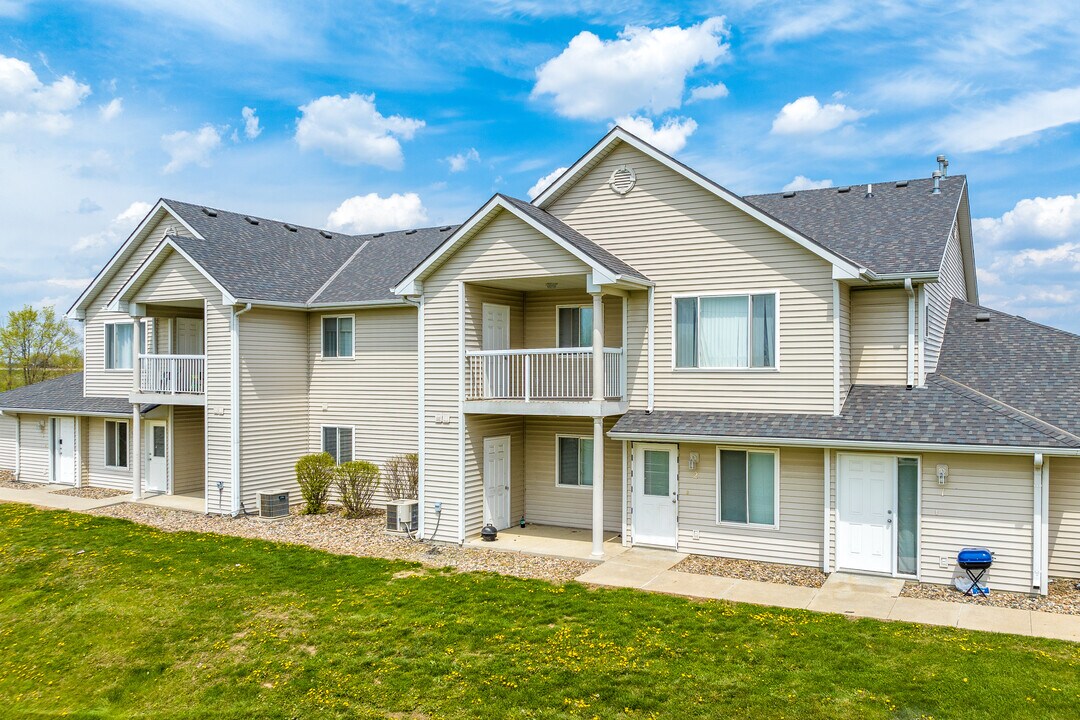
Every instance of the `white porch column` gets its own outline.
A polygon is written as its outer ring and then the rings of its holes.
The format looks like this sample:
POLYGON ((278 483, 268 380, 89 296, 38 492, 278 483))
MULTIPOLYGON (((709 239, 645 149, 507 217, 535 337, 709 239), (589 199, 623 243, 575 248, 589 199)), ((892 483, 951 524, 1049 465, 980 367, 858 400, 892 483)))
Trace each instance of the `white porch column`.
POLYGON ((592 366, 593 402, 602 403, 605 395, 604 388, 604 319, 603 294, 598 292, 592 294, 593 301, 592 366))
MULTIPOLYGON (((142 437, 140 404, 136 402, 132 406, 131 468, 133 485, 132 490, 133 500, 142 500, 142 437)), ((132 393, 140 393, 140 333, 142 317, 132 316, 133 325, 132 340, 132 393)))
POLYGON ((604 556, 603 544, 604 526, 604 450, 603 417, 598 416, 593 418, 593 462, 592 515, 592 546, 591 557, 599 559, 604 556))

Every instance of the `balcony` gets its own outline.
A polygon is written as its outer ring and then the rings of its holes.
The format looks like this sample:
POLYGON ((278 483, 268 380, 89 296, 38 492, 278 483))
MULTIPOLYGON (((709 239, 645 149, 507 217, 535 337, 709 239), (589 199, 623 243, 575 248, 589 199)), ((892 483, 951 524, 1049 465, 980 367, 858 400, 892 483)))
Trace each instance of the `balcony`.
POLYGON ((176 404, 205 404, 205 375, 206 355, 144 354, 139 355, 138 392, 131 398, 146 402, 153 401, 176 404))
MULTIPOLYGON (((593 351, 588 348, 548 348, 518 350, 466 351, 465 382, 466 409, 473 412, 552 413, 576 415, 596 414, 598 409, 585 404, 594 401, 592 371, 593 351)), ((604 413, 615 411, 625 400, 625 360, 622 348, 604 348, 604 385, 603 389, 604 413)))

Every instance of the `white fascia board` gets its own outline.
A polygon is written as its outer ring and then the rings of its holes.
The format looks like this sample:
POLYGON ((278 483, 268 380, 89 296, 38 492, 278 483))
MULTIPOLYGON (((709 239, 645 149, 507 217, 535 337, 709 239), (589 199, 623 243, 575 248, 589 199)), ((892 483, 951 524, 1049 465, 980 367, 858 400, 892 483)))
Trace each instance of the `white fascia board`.
POLYGON ((746 202, 745 200, 620 127, 616 126, 599 142, 544 191, 531 202, 542 209, 568 183, 582 170, 608 149, 616 141, 624 142, 759 221, 832 264, 841 267, 855 278, 860 274, 860 268, 850 261, 830 251, 783 223, 746 202))
POLYGON ((367 309, 374 309, 388 307, 400 307, 408 304, 404 299, 398 298, 381 300, 355 301, 331 303, 305 303, 265 300, 254 298, 235 298, 233 304, 242 305, 250 304, 256 307, 265 307, 304 310, 327 310, 356 308, 367 309))
POLYGON ((77 416, 82 417, 127 418, 131 418, 131 413, 94 412, 50 409, 12 408, 1 408, 0 415, 45 415, 71 417, 77 416))
POLYGON ((102 285, 110 279, 117 269, 119 265, 151 226, 161 219, 157 219, 159 212, 163 210, 169 214, 197 239, 205 239, 197 232, 174 211, 167 204, 162 198, 158 201, 102 269, 86 289, 68 310, 67 317, 74 319, 83 319, 86 307, 96 295, 102 285))
POLYGON ((670 442, 687 442, 707 444, 741 444, 888 451, 913 452, 945 452, 971 454, 994 454, 1029 455, 1040 453, 1049 456, 1080 456, 1080 448, 1047 448, 1024 446, 998 446, 937 443, 883 442, 830 439, 765 437, 761 436, 738 436, 619 432, 613 430, 608 433, 609 437, 615 440, 670 442))
POLYGON ((128 293, 133 290, 143 276, 160 256, 167 247, 177 253, 196 269, 209 282, 222 294, 222 304, 227 305, 237 304, 237 300, 205 269, 172 240, 166 237, 125 283, 113 298, 108 307, 110 311, 118 312, 128 293))

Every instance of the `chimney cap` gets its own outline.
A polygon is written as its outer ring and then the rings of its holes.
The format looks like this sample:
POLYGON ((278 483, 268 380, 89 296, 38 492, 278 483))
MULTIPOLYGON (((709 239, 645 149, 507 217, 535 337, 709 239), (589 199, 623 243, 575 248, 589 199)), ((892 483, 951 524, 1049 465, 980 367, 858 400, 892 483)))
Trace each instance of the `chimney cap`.
POLYGON ((943 177, 943 173, 939 170, 935 170, 932 174, 932 178, 937 179, 941 179, 939 178, 943 177))

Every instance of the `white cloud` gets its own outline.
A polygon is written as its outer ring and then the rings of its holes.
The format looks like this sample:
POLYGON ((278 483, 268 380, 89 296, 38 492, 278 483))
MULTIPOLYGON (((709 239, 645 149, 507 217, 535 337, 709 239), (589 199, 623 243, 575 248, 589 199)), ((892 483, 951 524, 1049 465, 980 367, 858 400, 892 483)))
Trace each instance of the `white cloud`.
POLYGON ((163 168, 163 172, 170 173, 178 171, 189 165, 194 164, 205 167, 209 165, 211 154, 220 147, 222 140, 220 131, 207 123, 197 132, 181 131, 162 136, 162 147, 170 156, 170 162, 163 168))
POLYGON ((925 107, 966 97, 972 92, 970 85, 957 79, 948 77, 939 68, 933 71, 914 69, 895 74, 878 82, 869 90, 868 97, 876 104, 907 108, 925 107))
POLYGON ((121 114, 123 110, 123 103, 122 98, 117 97, 112 99, 109 103, 99 106, 99 115, 105 122, 109 122, 113 120, 121 114))
POLYGON ((91 214, 102 210, 101 206, 90 198, 84 196, 80 201, 76 211, 80 214, 91 214))
POLYGON ((783 186, 783 191, 796 191, 829 188, 833 186, 833 181, 829 179, 814 180, 802 175, 797 175, 792 181, 783 186))
POLYGON ((43 83, 29 64, 16 58, 0 54, 0 131, 24 127, 40 129, 52 134, 60 134, 70 129, 72 122, 69 113, 80 105, 90 93, 90 87, 66 75, 49 84, 43 83))
POLYGON ((536 183, 527 191, 527 196, 531 199, 535 198, 564 173, 567 171, 568 167, 559 167, 550 173, 538 179, 536 183))
POLYGON ((970 152, 990 150, 1014 141, 1019 141, 1051 128, 1080 122, 1080 86, 1052 91, 1040 91, 1017 96, 1004 103, 979 110, 966 109, 944 120, 941 125, 940 140, 941 144, 953 151, 970 152))
POLYGON ((723 98, 729 96, 729 90, 725 84, 721 82, 695 87, 691 91, 688 103, 723 98))
POLYGON ((72 247, 72 251, 79 252, 113 246, 131 233, 142 219, 148 214, 152 207, 148 202, 135 201, 110 221, 105 228, 98 232, 80 237, 72 247))
POLYGON ((256 114, 256 108, 246 107, 242 107, 242 116, 244 120, 244 134, 250 140, 257 138, 262 132, 259 122, 259 118, 256 114))
POLYGON ((805 96, 783 106, 772 123, 773 134, 816 134, 823 133, 863 117, 866 113, 839 103, 822 105, 815 96, 805 96))
POLYGON ((461 172, 467 169, 470 162, 479 162, 480 158, 478 151, 474 148, 470 148, 468 151, 450 156, 444 159, 449 164, 451 172, 461 172))
POLYGON ((301 116, 297 121, 295 139, 302 150, 318 149, 331 158, 346 164, 369 164, 391 169, 400 169, 404 163, 400 140, 410 140, 419 129, 425 126, 424 121, 408 118, 398 115, 384 116, 376 110, 374 94, 364 95, 353 93, 345 97, 338 95, 320 97, 299 108, 301 116))
POLYGON ((373 232, 414 228, 424 224, 429 218, 418 193, 411 192, 401 194, 395 193, 385 198, 375 193, 352 197, 345 200, 328 216, 327 223, 329 228, 359 234, 373 232))
POLYGON ((687 76, 700 66, 711 66, 729 57, 729 45, 724 42, 728 33, 724 17, 712 17, 699 24, 684 28, 673 26, 652 29, 638 26, 626 26, 615 40, 603 40, 591 32, 584 31, 575 36, 561 53, 539 67, 532 97, 552 96, 556 112, 569 118, 600 119, 629 114, 642 110, 656 114, 681 106, 687 76))
POLYGON ((676 153, 684 148, 690 135, 697 129, 697 123, 691 118, 667 118, 660 127, 655 127, 651 119, 644 117, 634 117, 628 116, 617 118, 616 123, 643 140, 664 152, 670 154, 676 153))
POLYGON ((1034 238, 1062 240, 1080 236, 1080 194, 1047 198, 1039 197, 1021 200, 1011 209, 999 217, 976 218, 972 220, 973 233, 980 241, 993 246, 999 246, 1018 241, 1028 241, 1034 238))

